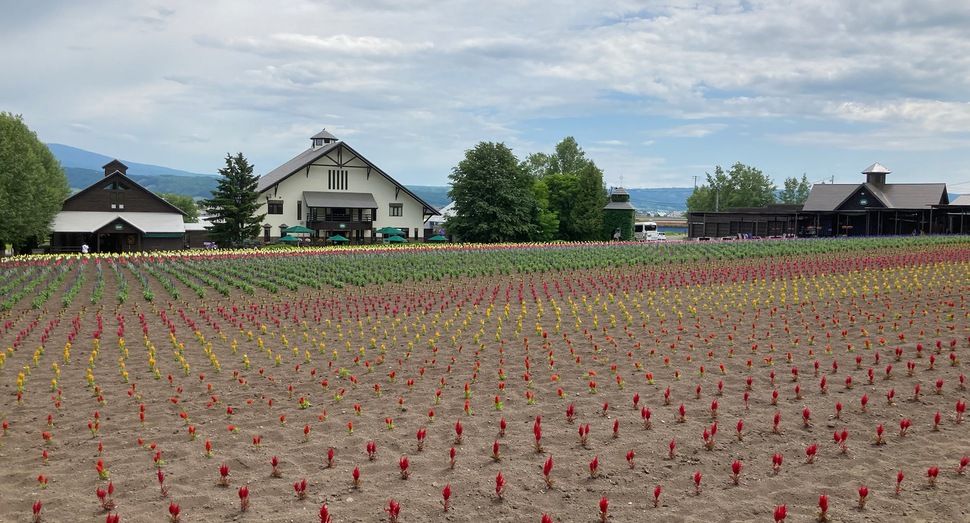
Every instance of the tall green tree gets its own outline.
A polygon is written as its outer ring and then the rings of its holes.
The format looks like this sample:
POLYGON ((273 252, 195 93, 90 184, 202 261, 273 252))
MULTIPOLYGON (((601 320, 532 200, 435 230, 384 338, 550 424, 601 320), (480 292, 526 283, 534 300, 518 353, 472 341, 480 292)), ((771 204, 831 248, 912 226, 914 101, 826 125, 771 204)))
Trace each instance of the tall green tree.
POLYGON ((578 174, 583 168, 593 162, 585 157, 585 153, 573 136, 568 136, 556 145, 555 152, 551 154, 543 153, 534 153, 528 156, 524 163, 530 174, 539 178, 557 174, 578 174))
POLYGON ((607 240, 603 233, 603 209, 609 199, 603 181, 602 171, 590 161, 577 172, 577 186, 578 190, 573 200, 572 207, 570 213, 573 239, 580 241, 598 241, 607 240))
POLYGON ((244 240, 258 236, 265 214, 256 215, 260 206, 258 202, 258 177, 252 173, 254 169, 241 152, 234 156, 227 154, 225 167, 219 170, 220 178, 216 189, 212 191, 212 198, 205 200, 203 204, 211 216, 207 219, 213 223, 209 234, 216 242, 239 247, 244 240))
POLYGON ((185 213, 183 220, 186 223, 194 223, 198 221, 199 213, 199 209, 194 198, 192 196, 173 193, 161 193, 157 195, 185 213))
POLYGON ((465 157, 453 170, 449 177, 452 185, 448 195, 455 203, 455 216, 449 218, 445 224, 449 234, 454 234, 464 241, 487 243, 525 241, 535 238, 538 234, 538 222, 539 210, 532 188, 534 180, 511 151, 504 143, 481 142, 474 148, 465 152, 465 157))
POLYGON ((64 201, 71 192, 63 169, 49 149, 23 121, 21 116, 3 112, 0 115, 0 249, 5 244, 11 244, 17 252, 24 252, 47 239, 54 216, 61 210, 64 201))
POLYGON ((808 181, 806 173, 802 175, 801 181, 794 177, 787 177, 784 182, 783 188, 779 195, 779 199, 782 203, 789 204, 801 204, 805 202, 811 190, 811 186, 808 181))
POLYGON ((556 239, 571 240, 573 228, 571 211, 573 200, 579 189, 579 181, 577 176, 573 174, 554 173, 543 176, 542 181, 549 189, 549 209, 556 214, 559 222, 556 239))
POLYGON ((550 191, 544 179, 536 179, 533 184, 532 192, 536 201, 537 209, 537 231, 534 240, 539 241, 552 241, 557 237, 559 230, 559 219, 558 214, 552 207, 550 200, 550 191))
POLYGON ((758 169, 739 163, 735 163, 729 172, 725 172, 719 165, 715 167, 714 174, 705 173, 707 183, 695 190, 686 200, 688 211, 724 211, 731 208, 742 207, 762 207, 776 202, 775 195, 776 187, 772 180, 758 169))
POLYGON ((556 145, 554 154, 532 153, 523 163, 523 167, 533 176, 543 181, 548 190, 549 212, 555 213, 559 223, 558 232, 555 238, 565 240, 600 240, 602 235, 603 208, 607 201, 607 194, 602 179, 602 171, 589 159, 574 137, 568 136, 556 145))

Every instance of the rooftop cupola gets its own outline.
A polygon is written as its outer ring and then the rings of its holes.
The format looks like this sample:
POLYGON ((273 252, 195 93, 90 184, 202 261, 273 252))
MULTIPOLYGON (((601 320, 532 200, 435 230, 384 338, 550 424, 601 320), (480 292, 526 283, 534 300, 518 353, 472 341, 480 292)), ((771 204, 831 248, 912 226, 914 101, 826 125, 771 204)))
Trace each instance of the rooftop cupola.
POLYGON ((121 174, 126 176, 128 167, 117 159, 115 159, 110 162, 106 164, 102 167, 104 171, 106 177, 118 172, 121 174))
POLYGON ((866 183, 877 185, 885 185, 886 181, 886 175, 892 172, 884 166, 877 162, 873 164, 861 173, 866 175, 866 183))
POLYGON ((311 139, 313 149, 327 145, 338 141, 336 137, 324 129, 315 135, 311 139))

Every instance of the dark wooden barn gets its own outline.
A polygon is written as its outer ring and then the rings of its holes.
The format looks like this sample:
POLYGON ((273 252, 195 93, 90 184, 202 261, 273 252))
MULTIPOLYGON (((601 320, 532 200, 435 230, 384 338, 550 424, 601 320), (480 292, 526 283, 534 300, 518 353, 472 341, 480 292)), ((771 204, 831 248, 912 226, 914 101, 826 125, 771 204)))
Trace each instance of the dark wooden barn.
POLYGON ((125 252, 181 249, 185 247, 186 237, 182 211, 127 177, 127 166, 116 159, 104 166, 105 177, 66 199, 60 213, 55 217, 51 242, 51 252, 82 252, 82 245, 87 245, 90 252, 119 253, 125 252))
MULTIPOLYGON (((862 172, 866 177, 866 182, 858 184, 815 184, 803 205, 770 205, 763 208, 733 209, 723 212, 689 212, 689 236, 693 238, 707 237, 782 236, 796 236, 813 237, 933 234, 952 232, 954 218, 948 217, 949 199, 945 183, 886 184, 886 176, 892 172, 877 162, 862 172)), ((957 210, 949 208, 949 214, 955 214, 957 210)))

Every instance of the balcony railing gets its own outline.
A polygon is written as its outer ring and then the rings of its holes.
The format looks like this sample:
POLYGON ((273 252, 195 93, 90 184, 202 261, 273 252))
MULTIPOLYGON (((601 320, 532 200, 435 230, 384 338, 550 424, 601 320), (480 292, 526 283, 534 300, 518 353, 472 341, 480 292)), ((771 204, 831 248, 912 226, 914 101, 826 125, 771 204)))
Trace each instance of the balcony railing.
POLYGON ((370 213, 364 213, 357 215, 349 213, 312 213, 307 217, 309 221, 344 222, 373 222, 373 215, 370 213))

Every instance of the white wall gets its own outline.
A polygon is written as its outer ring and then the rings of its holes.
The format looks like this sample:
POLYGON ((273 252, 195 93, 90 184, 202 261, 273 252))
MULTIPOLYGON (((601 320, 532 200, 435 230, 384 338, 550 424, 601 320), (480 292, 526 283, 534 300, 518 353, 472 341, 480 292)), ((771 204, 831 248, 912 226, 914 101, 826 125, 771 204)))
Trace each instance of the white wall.
MULTIPOLYGON (((368 180, 367 173, 367 163, 358 157, 342 168, 348 171, 347 189, 343 191, 332 191, 328 189, 328 171, 337 167, 319 166, 311 166, 308 174, 305 168, 260 194, 259 214, 267 212, 267 197, 271 200, 282 200, 284 204, 283 215, 267 214, 263 222, 272 225, 271 236, 278 239, 281 223, 288 226, 305 225, 307 217, 307 210, 305 201, 302 205, 302 220, 297 220, 297 201, 303 201, 303 191, 365 193, 372 194, 378 206, 373 224, 374 230, 389 226, 408 230, 410 239, 415 239, 415 228, 419 238, 423 236, 423 205, 401 189, 395 198, 397 186, 390 180, 372 169, 368 180), (403 203, 403 216, 393 217, 389 216, 391 203, 403 203)), ((325 157, 314 163, 330 163, 325 157)), ((332 157, 336 157, 336 149, 328 154, 332 157)), ((352 154, 345 149, 344 157, 352 154)), ((365 237, 370 237, 369 232, 365 232, 365 237)))

